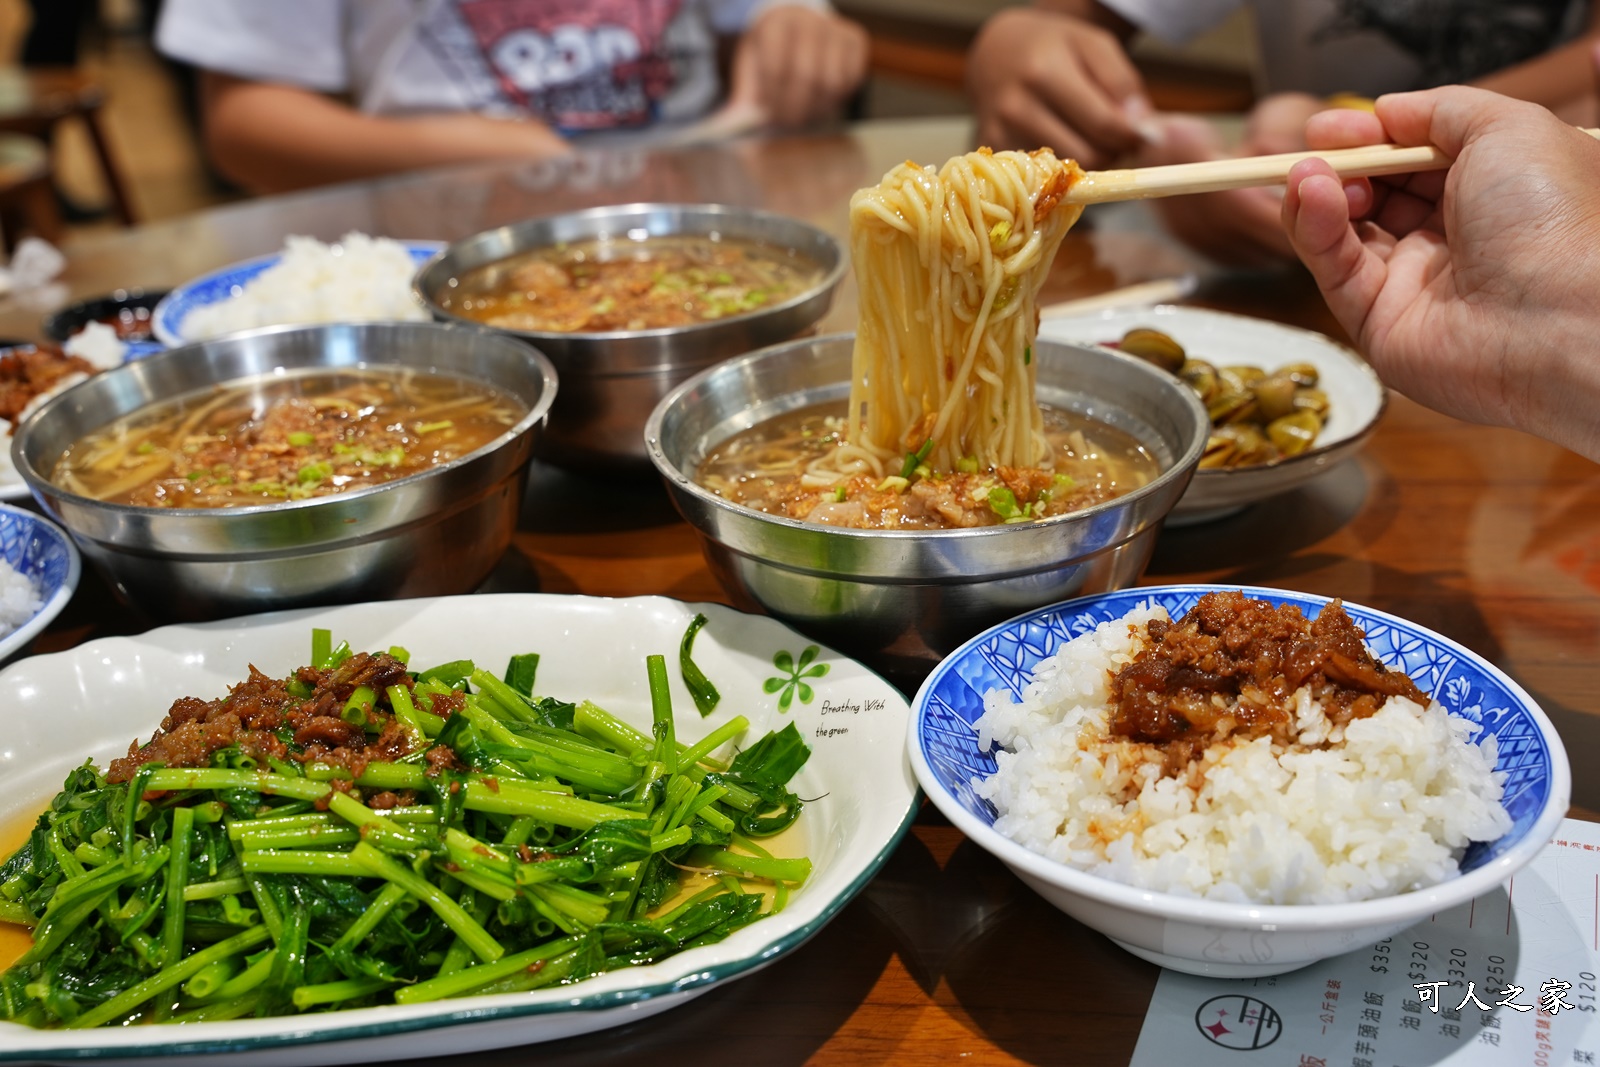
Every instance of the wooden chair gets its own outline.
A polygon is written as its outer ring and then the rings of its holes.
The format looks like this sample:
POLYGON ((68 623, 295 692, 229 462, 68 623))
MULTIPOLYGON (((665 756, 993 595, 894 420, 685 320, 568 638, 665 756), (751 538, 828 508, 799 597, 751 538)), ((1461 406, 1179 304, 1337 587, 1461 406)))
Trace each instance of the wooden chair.
POLYGON ((20 237, 32 235, 57 244, 62 239, 63 225, 55 197, 49 151, 43 142, 34 137, 12 133, 0 133, 0 232, 6 253, 11 253, 20 237))
POLYGON ((125 182, 109 145, 103 125, 102 110, 105 100, 104 89, 96 79, 74 68, 46 68, 0 67, 0 131, 29 135, 51 145, 59 122, 79 117, 85 124, 108 189, 113 213, 125 225, 132 225, 135 219, 125 182))

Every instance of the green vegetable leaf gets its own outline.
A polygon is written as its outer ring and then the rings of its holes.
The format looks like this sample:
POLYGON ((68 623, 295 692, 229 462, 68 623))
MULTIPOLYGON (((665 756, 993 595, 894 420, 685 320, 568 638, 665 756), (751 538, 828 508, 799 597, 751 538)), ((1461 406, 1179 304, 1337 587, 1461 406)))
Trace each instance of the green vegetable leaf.
POLYGON ((720 700, 720 693, 691 658, 692 648, 696 635, 707 623, 707 616, 698 612, 690 622, 680 643, 679 665, 682 677, 702 717, 709 715, 715 708, 720 700))

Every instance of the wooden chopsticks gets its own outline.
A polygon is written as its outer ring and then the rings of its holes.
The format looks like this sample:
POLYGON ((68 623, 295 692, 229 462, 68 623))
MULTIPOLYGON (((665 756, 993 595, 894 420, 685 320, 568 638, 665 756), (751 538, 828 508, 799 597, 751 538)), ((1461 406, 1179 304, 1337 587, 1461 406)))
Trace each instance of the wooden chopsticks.
MULTIPOLYGON (((1306 158, 1322 158, 1343 178, 1366 177, 1444 169, 1452 160, 1433 146, 1405 147, 1387 144, 1318 152, 1309 151, 1155 167, 1087 172, 1068 192, 1064 199, 1068 203, 1086 204, 1143 199, 1260 186, 1285 184, 1292 165, 1306 158)), ((1587 135, 1600 139, 1600 129, 1583 129, 1587 135)))

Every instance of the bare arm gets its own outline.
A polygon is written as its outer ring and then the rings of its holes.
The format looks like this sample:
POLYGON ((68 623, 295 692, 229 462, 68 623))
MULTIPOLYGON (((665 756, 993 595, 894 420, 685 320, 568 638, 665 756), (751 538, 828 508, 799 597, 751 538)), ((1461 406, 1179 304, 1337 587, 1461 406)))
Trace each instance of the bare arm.
POLYGON ((1593 52, 1600 35, 1600 31, 1592 26, 1582 37, 1538 57, 1479 79, 1471 84, 1505 95, 1540 104, 1559 111, 1579 100, 1593 100, 1596 90, 1593 52))
POLYGON ((214 72, 204 72, 200 85, 206 148, 219 171, 251 192, 269 193, 452 163, 510 159, 538 159, 567 153, 571 149, 559 135, 537 122, 459 113, 398 117, 367 115, 323 94, 292 86, 243 80, 214 72))
POLYGON ((1043 144, 1090 167, 1103 166, 1140 143, 1137 125, 1149 112, 1142 81, 1123 47, 1135 27, 1093 0, 1041 0, 1039 6, 1006 8, 989 19, 980 31, 968 56, 968 89, 978 121, 978 142, 997 148, 1035 148, 1043 144))

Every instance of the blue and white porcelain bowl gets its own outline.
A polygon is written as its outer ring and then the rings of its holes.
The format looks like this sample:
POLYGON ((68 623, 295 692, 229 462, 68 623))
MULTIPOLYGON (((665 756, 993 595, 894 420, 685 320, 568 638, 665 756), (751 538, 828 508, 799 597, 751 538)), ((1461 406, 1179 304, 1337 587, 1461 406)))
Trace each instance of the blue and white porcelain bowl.
MULTIPOLYGON (((246 285, 283 258, 281 251, 235 263, 191 280, 171 290, 154 308, 151 323, 152 334, 165 347, 177 347, 195 340, 184 333, 184 320, 195 309, 223 301, 241 293, 246 285)), ((402 241, 414 264, 419 267, 437 255, 446 246, 440 241, 402 241)))
MULTIPOLYGON (((973 723, 983 713, 985 693, 1004 688, 1018 698, 1037 665, 1067 641, 1148 601, 1161 605, 1177 619, 1206 592, 1239 587, 1185 585, 1128 589, 1088 596, 1031 612, 985 631, 949 655, 924 682, 915 699, 908 737, 912 765, 921 786, 941 811, 970 838, 996 856, 1051 903, 1145 959, 1188 973, 1245 978, 1286 972, 1387 937, 1428 916, 1491 891, 1532 860, 1551 838, 1570 805, 1571 774, 1565 750, 1549 719, 1525 691, 1497 668, 1466 648, 1428 629, 1373 609, 1344 604, 1375 655, 1390 667, 1402 669, 1450 712, 1478 723, 1498 742, 1497 770, 1505 773, 1504 800, 1514 827, 1497 841, 1473 843, 1462 858, 1461 876, 1427 889, 1376 899, 1337 905, 1258 905, 1229 903, 1145 890, 1072 868, 1031 851, 994 830, 995 810, 972 789, 974 780, 990 777, 997 769, 993 752, 980 750, 973 723)), ((1247 595, 1298 607, 1310 618, 1331 598, 1275 589, 1242 587, 1247 595)))
POLYGON ((41 605, 31 617, 0 637, 0 661, 8 658, 34 638, 64 608, 76 589, 81 573, 80 555, 68 535, 56 524, 31 511, 0 504, 0 556, 16 571, 33 583, 41 605))

